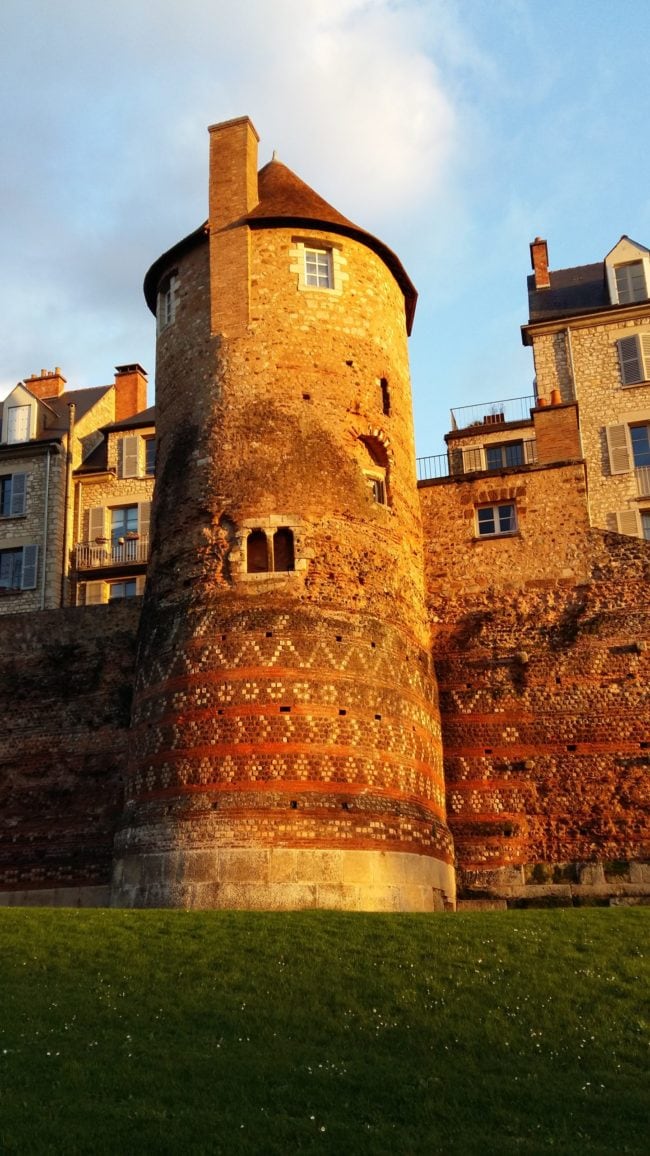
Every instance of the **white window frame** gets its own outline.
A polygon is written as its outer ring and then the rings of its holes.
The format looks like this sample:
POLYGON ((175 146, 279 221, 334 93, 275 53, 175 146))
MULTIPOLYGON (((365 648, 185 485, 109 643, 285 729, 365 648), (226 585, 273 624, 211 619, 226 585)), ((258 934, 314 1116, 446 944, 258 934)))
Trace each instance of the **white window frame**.
POLYGON ((650 381, 650 332, 643 332, 621 338, 616 341, 621 375, 621 382, 623 387, 644 383, 650 381))
POLYGON ((516 505, 514 501, 508 502, 499 502, 491 504, 482 504, 476 508, 476 537, 482 539, 486 538, 507 537, 512 536, 518 532, 518 523, 516 505), (493 511, 493 519, 495 527, 494 531, 488 532, 481 529, 481 523, 479 519, 479 512, 488 510, 493 511), (514 524, 508 529, 501 529, 501 516, 499 512, 503 509, 507 509, 512 510, 512 519, 514 524))
POLYGON ((173 272, 165 278, 160 286, 157 298, 156 317, 158 334, 166 329, 175 321, 176 315, 179 277, 173 272))
POLYGON ((307 288, 322 290, 330 290, 334 288, 334 282, 332 252, 331 248, 310 246, 304 246, 304 283, 307 288))

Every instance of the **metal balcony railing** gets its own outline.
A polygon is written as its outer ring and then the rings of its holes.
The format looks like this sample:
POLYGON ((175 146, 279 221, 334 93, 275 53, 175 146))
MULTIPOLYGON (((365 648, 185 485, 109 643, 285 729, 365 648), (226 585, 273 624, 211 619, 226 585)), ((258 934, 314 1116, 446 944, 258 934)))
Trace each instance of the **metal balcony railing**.
MULTIPOLYGON (((489 464, 485 446, 475 446, 465 449, 459 446, 454 446, 445 454, 416 458, 417 476, 418 481, 449 477, 463 477, 471 474, 493 472, 507 468, 524 468, 537 462, 537 453, 536 440, 532 438, 490 447, 501 450, 501 459, 499 463, 489 464)), ((649 481, 650 485, 650 468, 648 468, 649 481)))
POLYGON ((121 538, 115 541, 105 540, 78 543, 75 549, 75 560, 77 569, 81 570, 105 567, 128 565, 134 563, 147 563, 149 555, 149 535, 121 538))
POLYGON ((646 466, 644 467, 637 467, 635 471, 637 487, 637 496, 642 497, 646 497, 650 496, 650 466, 646 466))
POLYGON ((536 398, 532 395, 523 397, 500 400, 477 405, 459 407, 451 410, 451 426, 452 430, 464 429, 475 426, 482 426, 493 427, 513 421, 521 421, 530 420, 530 411, 536 404, 536 398))

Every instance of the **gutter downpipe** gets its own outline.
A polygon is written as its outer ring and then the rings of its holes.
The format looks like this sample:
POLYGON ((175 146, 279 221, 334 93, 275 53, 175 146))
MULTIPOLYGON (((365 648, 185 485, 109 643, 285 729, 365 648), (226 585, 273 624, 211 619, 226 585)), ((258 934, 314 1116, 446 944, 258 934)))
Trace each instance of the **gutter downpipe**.
POLYGON ((60 603, 61 607, 65 606, 66 575, 68 551, 68 507, 72 476, 72 448, 76 408, 74 402, 68 402, 69 413, 64 494, 64 505, 63 546, 60 603))
POLYGON ((40 609, 45 610, 46 582, 47 556, 48 536, 49 514, 49 485, 50 481, 51 449, 49 445, 47 450, 46 465, 45 495, 44 506, 43 550, 43 555, 41 579, 41 602, 40 609))

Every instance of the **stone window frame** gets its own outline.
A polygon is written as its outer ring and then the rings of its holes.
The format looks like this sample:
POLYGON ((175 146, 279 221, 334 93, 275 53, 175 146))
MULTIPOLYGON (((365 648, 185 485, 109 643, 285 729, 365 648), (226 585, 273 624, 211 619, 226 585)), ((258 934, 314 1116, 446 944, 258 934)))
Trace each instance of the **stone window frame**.
POLYGON ((289 251, 290 262, 290 272, 297 275, 297 285, 298 291, 328 296, 342 296, 344 284, 348 279, 348 275, 344 268, 347 262, 342 253, 342 246, 324 238, 311 236, 293 236, 292 241, 292 247, 289 251), (306 254, 310 251, 324 252, 329 255, 332 283, 328 286, 320 286, 307 283, 306 274, 306 254))
POLYGON ((476 538, 480 540, 509 537, 517 534, 519 530, 516 505, 515 501, 500 502, 481 504, 475 508, 475 520, 476 538), (512 525, 506 529, 501 528, 501 510, 511 510, 512 525), (492 523, 495 529, 491 530, 483 528, 489 524, 488 519, 481 520, 481 514, 486 514, 492 510, 492 523))
POLYGON ((284 581, 293 581, 304 574, 313 555, 313 550, 307 546, 305 539, 305 526, 302 520, 292 515, 273 514, 268 516, 244 519, 237 528, 234 537, 235 539, 228 556, 230 571, 233 580, 249 584, 284 581), (293 570, 279 570, 269 569, 265 571, 247 572, 247 540, 252 531, 261 530, 266 536, 269 552, 269 563, 272 567, 272 544, 275 533, 282 529, 290 530, 293 535, 293 570))

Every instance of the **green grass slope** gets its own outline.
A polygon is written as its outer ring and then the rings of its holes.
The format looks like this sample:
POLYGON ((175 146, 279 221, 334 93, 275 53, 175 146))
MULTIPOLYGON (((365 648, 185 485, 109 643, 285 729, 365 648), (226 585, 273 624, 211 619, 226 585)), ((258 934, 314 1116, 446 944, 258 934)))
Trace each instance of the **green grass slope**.
POLYGON ((648 989, 649 909, 594 909, 393 916, 315 912, 290 914, 15 910, 0 910, 0 1153, 184 1153, 302 1153, 371 1154, 645 1153, 648 1149, 647 1041, 641 1014, 648 989))

